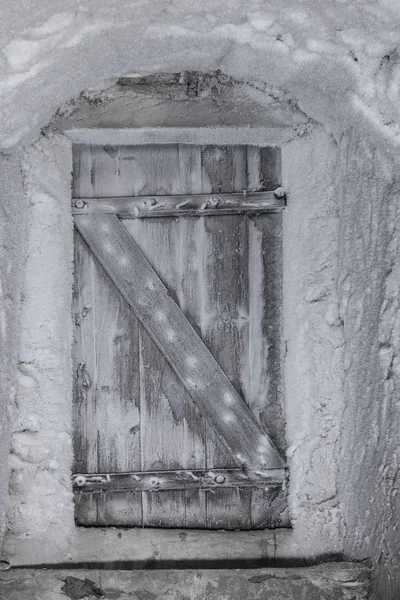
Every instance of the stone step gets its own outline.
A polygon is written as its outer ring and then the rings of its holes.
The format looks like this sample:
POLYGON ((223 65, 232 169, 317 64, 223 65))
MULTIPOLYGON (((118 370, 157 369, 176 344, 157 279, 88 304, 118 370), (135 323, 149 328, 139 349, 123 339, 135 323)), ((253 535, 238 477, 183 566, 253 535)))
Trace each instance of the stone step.
POLYGON ((369 585, 369 569, 354 563, 328 563, 317 566, 302 568, 293 568, 172 570, 106 570, 73 568, 69 569, 34 569, 14 568, 8 571, 0 572, 0 600, 59 600, 63 598, 74 600, 102 598, 112 600, 301 600, 367 600, 369 585))

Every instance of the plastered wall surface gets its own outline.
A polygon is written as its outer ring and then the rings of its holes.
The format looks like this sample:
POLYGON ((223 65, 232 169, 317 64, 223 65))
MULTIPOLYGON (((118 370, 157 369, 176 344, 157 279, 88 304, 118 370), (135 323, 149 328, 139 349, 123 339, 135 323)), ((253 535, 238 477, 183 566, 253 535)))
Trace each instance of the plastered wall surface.
POLYGON ((373 131, 361 138, 356 130, 343 139, 340 152, 343 177, 341 185, 340 267, 340 315, 344 325, 344 386, 345 408, 341 435, 340 483, 345 532, 345 552, 360 559, 371 558, 378 574, 374 587, 377 598, 398 598, 400 591, 398 555, 400 543, 398 531, 399 499, 399 425, 398 421, 399 351, 399 193, 400 189, 398 156, 387 143, 377 145, 373 131))
MULTIPOLYGON (((213 558, 212 549, 202 554, 206 538, 199 533, 183 538, 176 534, 177 545, 170 545, 169 538, 156 532, 123 532, 124 543, 115 543, 117 533, 94 532, 74 527, 71 487, 71 406, 72 374, 70 349, 72 324, 71 320, 72 220, 70 208, 71 147, 66 137, 49 133, 25 153, 23 163, 29 207, 28 214, 28 243, 21 320, 21 339, 18 405, 14 416, 10 463, 11 467, 9 525, 4 551, 11 564, 24 564, 130 560, 139 561, 213 558)), ((287 431, 291 477, 289 489, 293 531, 243 533, 227 552, 233 558, 291 559, 325 557, 342 553, 337 495, 338 427, 343 409, 338 349, 342 346, 340 328, 337 321, 334 282, 337 277, 337 237, 338 223, 335 197, 332 192, 337 146, 320 127, 314 132, 286 143, 283 148, 284 179, 291 201, 284 214, 284 273, 286 361, 287 431), (312 349, 317 339, 318 351, 312 349)), ((214 535, 216 559, 219 553, 214 535)))
POLYGON ((27 139, 34 140, 40 129, 65 101, 88 89, 102 89, 125 73, 179 72, 185 70, 209 71, 218 69, 230 76, 275 86, 292 94, 310 116, 324 121, 331 130, 339 130, 349 125, 357 114, 371 121, 393 140, 397 140, 399 107, 397 103, 399 58, 397 50, 400 10, 397 0, 364 0, 361 4, 350 1, 308 0, 300 4, 292 0, 251 0, 245 3, 235 0, 217 4, 212 0, 196 5, 185 0, 162 0, 155 4, 149 0, 108 2, 101 0, 93 4, 87 1, 36 0, 29 3, 23 0, 16 7, 4 1, 1 8, 1 70, 2 146, 9 149, 27 139))
MULTIPOLYGON (((287 349, 294 362, 303 341, 309 353, 305 367, 298 358, 294 364, 303 378, 310 362, 321 364, 329 353, 334 375, 340 362, 341 384, 335 375, 327 377, 326 388, 303 387, 301 397, 308 395, 320 410, 321 433, 328 436, 329 452, 336 452, 336 431, 340 430, 339 474, 335 484, 330 471, 325 476, 324 494, 309 497, 307 462, 297 462, 302 474, 293 480, 290 494, 315 522, 319 517, 328 538, 335 531, 330 547, 342 547, 349 558, 372 558, 376 572, 375 598, 389 598, 398 596, 397 465, 399 427, 396 394, 398 350, 398 254, 397 173, 399 61, 397 48, 400 6, 393 0, 354 2, 307 1, 300 6, 292 1, 233 3, 229 6, 206 2, 197 7, 176 0, 170 3, 97 3, 95 8, 88 3, 37 2, 2 5, 2 44, 0 68, 1 147, 11 155, 1 158, 1 281, 6 300, 2 303, 3 327, 2 381, 1 404, 4 416, 11 399, 13 422, 16 414, 15 387, 20 344, 18 321, 23 285, 25 260, 33 260, 25 245, 31 239, 25 232, 31 193, 22 194, 23 175, 20 168, 19 146, 37 139, 41 127, 49 123, 54 112, 83 90, 105 88, 125 73, 173 72, 186 69, 219 70, 239 80, 250 80, 299 106, 303 115, 320 123, 337 146, 334 175, 318 182, 333 185, 329 222, 338 247, 327 268, 316 253, 320 270, 311 268, 310 287, 316 289, 313 277, 329 288, 316 302, 301 300, 298 311, 305 315, 313 343, 307 340, 305 323, 294 337, 295 345, 287 349), (341 385, 343 405, 338 404, 326 415, 314 395, 335 396, 341 385), (331 351, 325 337, 317 343, 320 318, 331 311, 324 327, 333 338, 331 351), (339 300, 339 317, 336 321, 335 294, 339 300), (316 309, 314 329, 310 311, 316 309), (336 487, 336 494, 326 495, 336 487), (343 345, 339 354, 340 335, 343 345)), ((6 455, 8 419, 3 418, 1 508, 4 516, 7 463, 6 455)), ((290 461, 298 461, 299 434, 295 419, 287 421, 290 461)), ((324 470, 324 461, 308 440, 310 463, 324 470)), ((320 222, 323 232, 327 219, 314 212, 315 223, 303 245, 313 244, 312 235, 320 222)), ((11 512, 11 528, 24 521, 23 506, 11 512)), ((64 484, 61 503, 68 507, 68 484, 64 484)), ((287 371, 287 386, 294 388, 295 374, 287 371)), ((65 440, 63 465, 62 470, 71 458, 65 440)), ((305 225, 300 231, 293 221, 291 228, 300 237, 308 229, 305 225)), ((312 426, 315 412, 304 415, 312 426)), ((287 254, 295 261, 296 253, 289 248, 287 254)), ((37 465, 30 468, 44 478, 37 465)))
POLYGON ((17 387, 16 382, 16 367, 18 359, 19 329, 19 313, 20 295, 22 287, 22 264, 25 247, 27 218, 26 214, 27 202, 23 192, 20 159, 20 152, 10 156, 1 156, 0 161, 0 193, 2 200, 0 208, 0 260, 1 266, 0 289, 0 362, 1 375, 0 382, 0 412, 2 416, 0 420, 0 537, 1 540, 6 529, 6 510, 8 499, 8 459, 10 438, 9 437, 8 417, 16 404, 17 387))

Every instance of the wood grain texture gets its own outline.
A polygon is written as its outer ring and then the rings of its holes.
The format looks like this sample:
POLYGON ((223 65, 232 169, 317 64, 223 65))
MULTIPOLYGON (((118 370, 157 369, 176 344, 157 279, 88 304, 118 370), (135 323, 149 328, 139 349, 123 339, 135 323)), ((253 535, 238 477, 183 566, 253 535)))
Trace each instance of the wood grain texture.
POLYGON ((111 492, 97 494, 97 526, 104 526, 141 527, 143 523, 143 514, 141 494, 130 491, 109 491, 111 492))
POLYGON ((208 470, 202 469, 183 470, 179 469, 175 470, 139 471, 128 473, 79 474, 74 476, 74 490, 81 492, 104 491, 110 490, 115 491, 131 490, 136 492, 145 491, 179 490, 209 489, 216 490, 220 488, 251 487, 263 489, 267 487, 281 487, 285 480, 286 474, 284 469, 273 469, 261 471, 244 471, 238 468, 232 469, 213 469, 208 470))
POLYGON ((72 214, 106 213, 118 214, 123 218, 191 217, 202 216, 211 216, 215 217, 234 214, 261 214, 267 212, 281 212, 286 204, 283 196, 277 196, 272 192, 259 192, 242 194, 207 194, 191 195, 184 193, 174 196, 163 196, 159 195, 134 197, 85 198, 73 198, 72 214))
POLYGON ((225 374, 192 327, 140 250, 116 216, 112 215, 87 215, 75 217, 75 222, 79 231, 120 292, 178 375, 183 384, 204 415, 232 452, 239 464, 260 468, 282 468, 284 462, 270 440, 225 374))
MULTIPOLYGON (((207 318, 202 325, 202 335, 205 342, 212 349, 217 360, 237 391, 241 394, 240 364, 246 324, 243 318, 246 311, 247 297, 247 266, 246 220, 238 215, 203 220, 205 244, 204 271, 204 299, 207 318)), ((233 193, 247 188, 247 147, 220 147, 210 146, 202 150, 202 193, 233 193)), ((249 527, 250 507, 250 495, 239 489, 219 489, 207 494, 207 526, 211 528, 237 528, 240 521, 245 529, 249 527)), ((207 465, 217 467, 234 467, 233 455, 221 444, 219 436, 210 427, 207 431, 207 465)))
POLYGON ((75 243, 76 284, 80 290, 74 296, 74 319, 75 329, 74 368, 77 375, 75 379, 74 421, 76 429, 75 442, 76 471, 93 472, 118 469, 129 470, 140 468, 139 372, 138 321, 104 271, 78 234, 75 243))
MULTIPOLYGON (((142 452, 142 469, 198 468, 205 467, 204 436, 204 419, 177 375, 144 328, 141 328, 141 357, 143 362, 141 396, 143 425, 142 452)), ((191 267, 190 262, 185 262, 186 250, 182 243, 188 244, 181 236, 180 223, 173 219, 155 219, 150 223, 124 222, 127 229, 155 269, 163 282, 176 301, 185 281, 190 279, 191 267)), ((170 191, 179 192, 185 189, 189 191, 196 176, 198 151, 195 147, 174 147, 169 149, 169 175, 173 180, 169 185, 170 191), (171 156, 176 156, 172 167, 171 156)), ((155 494, 151 499, 144 495, 144 524, 153 527, 158 518, 156 513, 159 508, 161 522, 168 513, 174 514, 177 503, 186 503, 186 496, 175 492, 155 494), (152 512, 147 521, 147 509, 152 512)), ((163 168, 153 170, 150 174, 152 178, 146 188, 149 193, 159 194, 164 189, 166 176, 163 168)), ((197 514, 199 523, 205 521, 205 508, 204 499, 199 499, 197 514)), ((160 156, 157 149, 151 161, 156 164, 160 156)), ((190 494, 190 503, 193 511, 195 496, 190 494)), ((150 160, 151 147, 146 152, 147 160, 150 160)), ((186 513, 185 505, 181 512, 182 520, 186 513)), ((169 516, 168 526, 173 522, 169 516)))
POLYGON ((74 492, 75 512, 75 521, 77 525, 94 526, 98 525, 98 512, 97 510, 99 493, 95 493, 91 492, 87 493, 79 492, 74 492))
MULTIPOLYGON (((280 450, 284 450, 284 417, 281 378, 281 219, 280 214, 216 215, 211 218, 160 218, 153 213, 151 219, 124 219, 123 224, 166 286, 169 293, 228 376, 231 383, 266 429, 280 450)), ((145 150, 139 147, 78 148, 74 153, 74 166, 78 181, 74 183, 74 195, 104 207, 110 197, 119 208, 126 202, 146 202, 155 195, 168 195, 173 198, 183 195, 238 193, 245 189, 255 193, 276 188, 280 183, 279 149, 261 149, 254 147, 227 147, 170 145, 164 156, 160 147, 148 145, 145 150)), ((140 430, 142 454, 141 470, 176 468, 192 469, 221 466, 237 466, 237 462, 213 429, 206 426, 205 420, 178 377, 143 326, 139 324, 132 338, 136 340, 140 358, 137 373, 140 383, 140 430)), ((253 489, 193 490, 158 492, 143 492, 143 507, 129 506, 139 494, 111 497, 108 491, 96 509, 102 523, 115 524, 119 518, 112 505, 119 505, 125 516, 125 526, 136 526, 139 513, 145 526, 200 527, 235 529, 287 526, 286 491, 253 489)), ((93 439, 84 449, 85 434, 81 427, 81 455, 92 452, 98 441, 93 439)), ((120 245, 115 253, 119 261, 126 262, 126 253, 120 245)), ((107 240, 103 233, 99 238, 105 248, 107 240)), ((148 312, 156 313, 156 303, 148 312)), ((82 392, 83 371, 80 375, 82 392)))

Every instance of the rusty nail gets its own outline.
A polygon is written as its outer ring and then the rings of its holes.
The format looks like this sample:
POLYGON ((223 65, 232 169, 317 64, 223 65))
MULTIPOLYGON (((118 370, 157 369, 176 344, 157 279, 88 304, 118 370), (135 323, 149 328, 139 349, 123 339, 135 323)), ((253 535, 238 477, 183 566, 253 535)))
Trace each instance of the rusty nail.
POLYGON ((221 474, 220 474, 215 477, 215 479, 216 483, 220 484, 224 483, 225 479, 225 477, 221 474))

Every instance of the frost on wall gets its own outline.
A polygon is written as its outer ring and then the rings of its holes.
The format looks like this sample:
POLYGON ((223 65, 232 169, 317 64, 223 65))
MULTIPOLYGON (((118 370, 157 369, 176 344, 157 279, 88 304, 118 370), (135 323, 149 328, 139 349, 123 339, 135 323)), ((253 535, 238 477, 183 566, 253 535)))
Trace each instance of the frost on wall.
POLYGON ((205 0, 195 7, 184 0, 161 0, 156 3, 145 0, 138 5, 127 0, 112 2, 100 0, 94 5, 75 0, 66 3, 59 0, 34 0, 27 10, 15 10, 11 3, 3 3, 1 10, 1 47, 0 60, 1 78, 2 146, 9 149, 24 140, 33 139, 59 106, 85 89, 106 87, 124 73, 178 72, 184 70, 221 71, 236 78, 263 82, 290 91, 311 116, 328 124, 333 130, 349 124, 357 113, 371 121, 397 144, 399 134, 399 60, 397 48, 400 23, 400 6, 397 0, 366 0, 362 2, 321 0, 298 3, 294 0, 251 0, 245 3, 239 0, 217 3, 212 0, 205 0))
POLYGON ((341 198, 340 275, 340 312, 344 325, 344 374, 345 412, 342 426, 341 481, 342 502, 345 530, 345 552, 350 556, 360 559, 370 558, 378 575, 375 585, 378 598, 396 598, 400 595, 399 564, 400 537, 398 532, 400 439, 398 414, 399 410, 400 336, 399 286, 400 282, 400 208, 399 204, 400 182, 399 172, 400 160, 389 145, 378 143, 366 127, 361 134, 355 130, 343 139, 341 147, 341 167, 344 178, 339 193, 341 198))
POLYGON ((16 392, 17 388, 16 369, 18 359, 19 307, 22 282, 22 275, 23 257, 25 248, 26 218, 26 199, 23 194, 22 179, 20 168, 20 152, 10 156, 0 156, 0 163, 0 342, 0 412, 1 416, 0 421, 0 541, 6 529, 6 513, 8 490, 8 463, 9 443, 8 416, 16 404, 16 392))
MULTIPOLYGON (((189 113, 200 125, 211 106, 214 126, 218 117, 228 124, 229 135, 247 135, 246 117, 262 125, 267 122, 269 135, 280 135, 283 142, 284 181, 291 199, 285 213, 285 277, 286 283, 288 443, 290 446, 290 507, 294 531, 244 534, 241 539, 253 547, 228 549, 233 556, 258 558, 260 551, 265 558, 292 560, 339 554, 342 548, 337 492, 338 425, 342 411, 340 356, 342 346, 341 322, 336 317, 337 305, 335 282, 337 278, 337 200, 333 194, 337 145, 320 126, 312 130, 308 120, 291 102, 285 102, 250 85, 244 101, 244 85, 234 85, 226 78, 226 89, 217 90, 214 104, 207 95, 201 101, 182 91, 179 82, 156 96, 152 82, 146 99, 144 89, 122 93, 120 89, 85 96, 68 112, 51 124, 53 129, 78 124, 104 124, 133 113, 136 124, 152 126, 160 117, 168 118, 169 128, 156 130, 161 143, 164 135, 170 135, 174 117, 179 129, 189 113), (233 129, 234 109, 239 108, 242 129, 233 129)), ((70 307, 66 300, 71 295, 67 288, 71 264, 68 261, 70 222, 68 180, 71 173, 63 141, 59 149, 56 144, 61 138, 49 133, 27 152, 24 167, 27 173, 27 194, 29 198, 29 244, 26 263, 26 297, 22 305, 21 375, 17 425, 13 436, 10 529, 4 549, 13 564, 35 564, 39 555, 42 563, 65 562, 68 555, 72 560, 105 560, 100 550, 106 537, 101 533, 94 545, 89 540, 87 532, 75 527, 72 519, 70 432, 71 402, 66 353, 70 307), (29 422, 30 430, 18 424, 21 419, 29 422), (45 549, 40 539, 47 538, 45 549)), ((154 534, 158 560, 175 557, 179 551, 174 544, 163 547, 162 536, 154 534)), ((136 558, 146 559, 146 543, 142 546, 137 541, 138 532, 132 532, 136 558)), ((224 85, 223 77, 216 77, 217 84, 224 85)))
MULTIPOLYGON (((340 317, 344 333, 343 391, 346 410, 342 424, 341 511, 344 516, 345 551, 353 558, 372 556, 384 583, 387 565, 393 577, 392 592, 398 580, 397 489, 398 424, 396 400, 399 322, 397 316, 398 263, 397 162, 399 135, 399 73, 398 32, 400 28, 400 5, 397 0, 295 2, 291 0, 217 3, 207 0, 195 7, 184 0, 152 2, 96 2, 95 8, 76 0, 66 3, 59 0, 32 1, 29 11, 12 3, 2 3, 0 73, 1 147, 8 152, 23 142, 32 141, 58 108, 85 89, 103 89, 125 73, 179 72, 185 69, 207 71, 218 69, 230 76, 279 88, 298 103, 305 114, 323 124, 338 142, 342 161, 334 190, 341 200, 340 211, 339 269, 340 317)), ((2 158, 2 212, 1 280, 6 300, 6 343, 9 351, 3 365, 4 405, 13 394, 13 378, 17 348, 15 302, 21 274, 23 227, 26 218, 19 180, 18 160, 2 158)), ((337 319, 332 307, 332 323, 337 319)))
POLYGON ((10 500, 8 529, 25 539, 33 536, 42 541, 48 528, 63 529, 71 511, 71 493, 68 472, 71 460, 71 377, 70 354, 71 345, 70 312, 72 277, 72 246, 71 239, 72 221, 69 208, 71 158, 70 145, 67 140, 56 140, 55 136, 49 139, 42 139, 25 154, 22 161, 26 197, 29 203, 27 214, 26 248, 20 322, 21 326, 18 371, 18 390, 17 401, 11 413, 10 500), (54 265, 59 265, 58 278, 54 270, 54 265), (54 476, 61 472, 67 475, 54 476))

